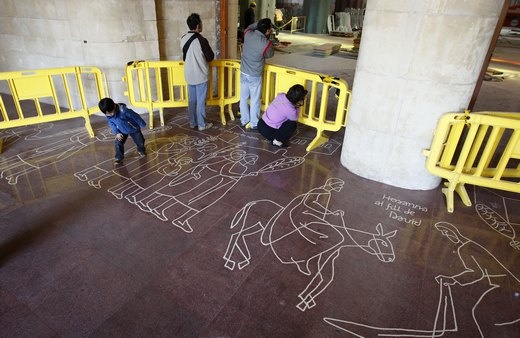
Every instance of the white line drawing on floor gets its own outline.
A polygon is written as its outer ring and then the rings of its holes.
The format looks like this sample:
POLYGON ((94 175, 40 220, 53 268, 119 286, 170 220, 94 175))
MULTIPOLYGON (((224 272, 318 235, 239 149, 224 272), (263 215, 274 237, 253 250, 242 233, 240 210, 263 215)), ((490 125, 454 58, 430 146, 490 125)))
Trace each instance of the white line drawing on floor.
MULTIPOLYGON (((0 145, 2 148, 7 148, 19 140, 36 140, 41 139, 38 135, 44 130, 52 128, 53 124, 49 123, 50 124, 39 124, 29 127, 23 127, 11 129, 4 129, 0 130, 0 145)), ((46 136, 41 138, 45 138, 55 137, 63 134, 63 131, 56 134, 51 134, 46 136)), ((70 135, 70 129, 68 133, 70 135)), ((78 132, 75 129, 74 132, 78 132)))
MULTIPOLYGON (((248 148, 244 142, 228 143, 214 136, 204 135, 204 138, 184 135, 177 135, 171 138, 159 138, 148 144, 147 148, 158 149, 150 151, 146 159, 130 158, 125 160, 124 171, 114 167, 111 160, 104 161, 74 174, 80 181, 86 181, 93 187, 100 189, 104 180, 115 178, 121 182, 108 188, 109 192, 119 199, 124 198, 144 211, 152 214, 162 221, 168 221, 188 233, 194 231, 188 220, 216 203, 243 178, 292 168, 301 164, 306 160, 302 157, 285 157, 271 162, 258 169, 257 163, 259 155, 246 152, 248 148)), ((265 150, 255 149, 256 153, 262 154, 265 150)))
POLYGON ((452 294, 452 287, 466 287, 478 283, 486 288, 480 295, 472 307, 471 314, 472 319, 481 337, 493 337, 491 333, 496 327, 512 325, 520 323, 520 304, 511 303, 511 297, 507 292, 503 292, 502 287, 520 290, 520 279, 509 270, 491 253, 481 245, 463 236, 453 224, 446 222, 437 222, 434 227, 455 245, 457 254, 465 269, 453 275, 439 275, 434 277, 440 288, 439 300, 436 313, 432 321, 432 330, 423 330, 399 328, 378 327, 351 321, 325 317, 324 321, 337 328, 352 334, 357 337, 366 337, 360 332, 368 332, 368 336, 397 337, 440 337, 449 332, 459 332, 456 310, 456 302, 452 294), (499 310, 494 313, 494 318, 490 317, 488 311, 485 316, 479 314, 479 308, 485 308, 488 304, 499 310), (504 304, 504 307, 497 307, 496 304, 504 304))
POLYGON ((268 163, 259 170, 255 170, 255 165, 259 157, 255 154, 248 153, 235 145, 216 151, 214 156, 209 157, 178 177, 173 179, 168 185, 161 188, 139 202, 141 209, 148 210, 157 217, 164 221, 172 220, 172 224, 190 234, 194 230, 188 220, 213 205, 218 201, 242 179, 246 177, 256 176, 265 173, 289 169, 303 163, 304 159, 300 157, 288 157, 268 163))
MULTIPOLYGON (((148 212, 152 211, 148 203, 161 195, 156 192, 167 187, 172 187, 189 179, 189 171, 188 167, 196 166, 209 158, 213 158, 217 144, 210 143, 197 148, 192 148, 201 154, 193 159, 193 152, 189 157, 186 151, 177 153, 168 160, 168 166, 157 171, 153 177, 132 178, 131 178, 133 185, 131 189, 124 192, 125 198, 131 203, 136 205, 143 211, 148 212), (142 179, 146 178, 146 182, 142 179)), ((114 191, 111 187, 111 192, 114 193, 114 191)))
POLYGON ((479 188, 475 187, 474 190, 475 210, 482 220, 491 228, 498 233, 510 240, 509 245, 516 250, 520 250, 520 241, 515 240, 516 236, 515 228, 512 225, 519 226, 520 224, 512 222, 509 211, 509 209, 516 210, 520 210, 520 200, 511 198, 505 197, 496 192, 483 188, 479 188), (488 205, 478 201, 478 195, 477 190, 496 196, 496 202, 487 201, 488 205))
POLYGON ((67 140, 61 139, 15 155, 8 158, 0 164, 0 178, 5 178, 11 186, 18 183, 18 178, 45 167, 67 159, 96 141, 104 141, 113 140, 113 136, 109 135, 110 131, 107 127, 103 129, 92 139, 84 130, 84 128, 76 128, 74 134, 67 140))
MULTIPOLYGON (((168 186, 155 192, 160 196, 159 205, 155 204, 151 211, 155 216, 164 221, 172 219, 172 224, 189 233, 193 231, 193 229, 189 222, 189 219, 212 205, 221 198, 242 178, 248 175, 258 159, 257 155, 247 153, 243 150, 233 150, 228 154, 221 156, 217 156, 207 159, 189 171, 189 176, 184 176, 185 180, 174 180, 168 186), (189 180, 191 189, 176 194, 170 195, 171 188, 182 184, 186 184, 189 180)), ((148 202, 146 206, 150 207, 150 202, 156 202, 156 199, 148 202)))
POLYGON ((385 233, 380 222, 376 228, 376 234, 347 227, 344 222, 344 210, 333 211, 328 208, 332 192, 340 192, 344 185, 344 181, 337 178, 329 178, 324 185, 296 197, 285 206, 266 199, 248 202, 234 217, 230 228, 236 231, 231 235, 226 252, 223 257, 225 261, 225 267, 231 270, 237 265, 240 270, 250 264, 251 256, 246 239, 259 232, 261 245, 269 246, 279 261, 284 264, 295 264, 301 273, 307 276, 312 276, 311 280, 303 291, 299 294, 300 302, 296 305, 302 312, 317 305, 315 299, 334 281, 334 261, 339 255, 341 249, 350 247, 358 248, 371 255, 376 256, 381 262, 394 262, 395 254, 390 239, 396 234, 397 230, 385 233), (265 218, 257 215, 266 214, 270 215, 265 218), (285 239, 292 244, 287 245, 285 239), (294 249, 300 247, 300 252, 294 249))
POLYGON ((123 196, 123 192, 133 187, 132 176, 137 174, 140 177, 151 175, 157 171, 165 171, 170 164, 169 157, 170 156, 193 149, 200 140, 195 137, 191 137, 184 134, 180 134, 169 138, 157 138, 147 143, 147 149, 153 149, 148 151, 148 156, 147 160, 136 157, 131 157, 129 154, 135 153, 136 147, 132 145, 125 153, 125 170, 130 173, 130 177, 121 175, 118 170, 114 170, 113 159, 111 158, 74 174, 80 181, 87 181, 89 185, 100 190, 102 181, 110 178, 114 176, 119 176, 123 182, 116 186, 111 188, 110 192, 120 200, 123 196), (153 163, 158 162, 150 166, 148 163, 153 163))

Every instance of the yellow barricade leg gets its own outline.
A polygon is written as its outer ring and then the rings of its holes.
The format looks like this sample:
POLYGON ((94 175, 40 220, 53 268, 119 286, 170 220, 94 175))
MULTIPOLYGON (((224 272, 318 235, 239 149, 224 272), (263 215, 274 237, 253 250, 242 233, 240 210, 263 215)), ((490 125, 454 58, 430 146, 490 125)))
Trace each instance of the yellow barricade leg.
POLYGON ((232 105, 230 103, 228 106, 228 113, 230 117, 230 120, 233 121, 235 120, 235 117, 232 109, 232 105))
POLYGON ((464 205, 469 206, 473 205, 472 204, 468 194, 465 188, 465 184, 464 183, 460 183, 456 186, 455 191, 459 196, 464 204, 464 205))
POLYGON ((450 213, 452 213, 454 209, 454 188, 453 186, 457 184, 455 183, 451 183, 445 182, 445 184, 446 188, 442 188, 441 192, 445 195, 446 199, 447 211, 450 213))
POLYGON ((222 125, 226 126, 226 122, 225 111, 224 113, 225 108, 223 104, 222 103, 219 105, 220 111, 220 117, 222 125))
POLYGON ((443 184, 447 187, 442 189, 442 193, 446 196, 447 209, 451 214, 454 210, 454 191, 460 197, 464 205, 471 206, 472 204, 466 189, 464 183, 456 183, 454 182, 450 183, 446 182, 443 184))
POLYGON ((306 151, 310 151, 318 147, 327 142, 328 142, 329 138, 329 137, 325 135, 323 130, 319 129, 318 128, 315 138, 311 141, 309 145, 307 146, 306 151))

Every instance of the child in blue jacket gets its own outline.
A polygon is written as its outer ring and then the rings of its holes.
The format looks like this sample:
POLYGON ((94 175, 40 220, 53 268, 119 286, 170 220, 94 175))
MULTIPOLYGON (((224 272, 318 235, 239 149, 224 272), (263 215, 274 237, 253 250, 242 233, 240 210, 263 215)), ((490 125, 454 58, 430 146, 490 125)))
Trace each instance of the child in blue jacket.
POLYGON ((146 156, 145 141, 144 137, 141 131, 141 127, 146 127, 146 122, 136 112, 129 108, 123 103, 116 104, 111 98, 104 98, 99 101, 98 107, 106 116, 109 126, 114 134, 116 135, 115 142, 115 149, 116 153, 115 158, 115 164, 119 164, 122 163, 124 156, 124 144, 130 134, 136 146, 140 157, 146 156))

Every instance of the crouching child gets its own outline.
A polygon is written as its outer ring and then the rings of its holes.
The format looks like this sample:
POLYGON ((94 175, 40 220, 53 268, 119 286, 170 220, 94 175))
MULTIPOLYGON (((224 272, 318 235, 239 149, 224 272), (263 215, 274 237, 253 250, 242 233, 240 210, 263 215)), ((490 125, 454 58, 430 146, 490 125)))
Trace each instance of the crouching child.
POLYGON ((124 145, 129 135, 131 137, 136 145, 139 156, 142 157, 146 156, 145 141, 141 128, 146 126, 146 122, 136 112, 129 108, 123 103, 116 103, 110 98, 104 98, 99 101, 98 107, 106 116, 109 126, 115 135, 115 164, 122 164, 124 157, 124 145))

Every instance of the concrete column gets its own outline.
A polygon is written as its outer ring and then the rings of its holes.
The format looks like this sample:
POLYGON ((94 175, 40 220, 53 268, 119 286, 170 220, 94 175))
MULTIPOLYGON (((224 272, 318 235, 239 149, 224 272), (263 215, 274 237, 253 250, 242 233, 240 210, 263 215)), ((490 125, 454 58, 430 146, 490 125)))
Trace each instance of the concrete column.
POLYGON ((429 174, 425 167, 425 159, 421 151, 429 147, 439 118, 444 113, 462 111, 468 106, 505 0, 450 0, 402 0, 396 1, 368 0, 365 16, 360 50, 353 85, 353 93, 350 111, 345 132, 341 161, 346 168, 357 175, 386 184, 409 189, 426 190, 435 188, 441 180, 429 174))
POLYGON ((239 10, 238 12, 239 6, 238 0, 227 0, 227 11, 226 34, 227 40, 225 58, 230 59, 237 59, 237 37, 239 10))
POLYGON ((303 1, 303 15, 306 16, 306 22, 305 33, 312 33, 323 34, 327 33, 327 21, 328 15, 333 14, 332 0, 328 0, 324 1, 323 0, 319 1, 303 1))

